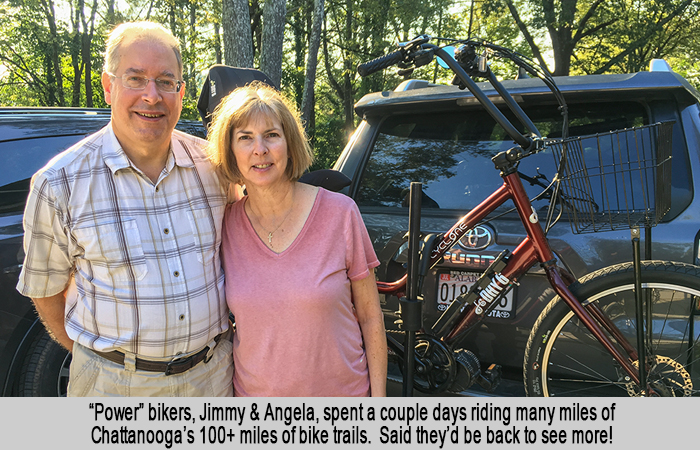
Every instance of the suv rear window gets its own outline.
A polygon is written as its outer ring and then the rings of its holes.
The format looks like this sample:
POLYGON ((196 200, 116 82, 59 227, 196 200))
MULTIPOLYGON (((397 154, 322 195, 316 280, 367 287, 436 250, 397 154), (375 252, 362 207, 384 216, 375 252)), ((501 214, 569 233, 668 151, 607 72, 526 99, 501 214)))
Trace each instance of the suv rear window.
MULTIPOLYGON (((502 181, 491 160, 497 153, 508 149, 515 144, 484 110, 468 109, 458 112, 390 116, 382 123, 359 187, 357 201, 360 206, 407 207, 408 189, 412 181, 423 182, 423 208, 432 208, 467 210, 473 208, 501 185, 502 181)), ((569 105, 570 123, 569 136, 577 136, 648 124, 649 119, 646 106, 635 102, 619 102, 614 105, 602 103, 569 105)), ((544 137, 556 138, 561 136, 561 117, 556 107, 546 105, 524 108, 544 137)), ((544 183, 548 185, 556 169, 550 149, 522 160, 519 168, 520 172, 530 177, 545 175, 544 183)), ((531 198, 541 192, 542 188, 523 181, 531 198)), ((534 207, 539 208, 547 206, 549 200, 540 200, 534 207)), ((505 114, 515 124, 514 118, 505 114)), ((503 208, 511 207, 507 203, 503 208)))

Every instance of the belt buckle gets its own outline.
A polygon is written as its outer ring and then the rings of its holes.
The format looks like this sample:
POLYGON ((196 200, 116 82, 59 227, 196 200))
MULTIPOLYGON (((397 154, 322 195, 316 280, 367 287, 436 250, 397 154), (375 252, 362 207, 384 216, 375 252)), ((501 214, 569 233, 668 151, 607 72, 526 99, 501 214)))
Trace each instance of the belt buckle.
POLYGON ((171 372, 172 370, 172 364, 176 362, 181 359, 183 359, 179 356, 176 356, 167 363, 166 368, 164 372, 165 376, 168 376, 172 374, 171 372))

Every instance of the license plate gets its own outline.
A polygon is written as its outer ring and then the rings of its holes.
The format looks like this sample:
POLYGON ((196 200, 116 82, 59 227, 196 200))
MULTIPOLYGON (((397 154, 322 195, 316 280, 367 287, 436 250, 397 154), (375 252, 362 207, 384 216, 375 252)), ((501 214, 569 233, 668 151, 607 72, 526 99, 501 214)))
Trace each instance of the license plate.
MULTIPOLYGON (((454 271, 444 272, 438 274, 437 297, 437 309, 444 312, 457 296, 467 292, 470 288, 480 277, 481 273, 476 272, 454 271)), ((514 316, 513 288, 504 297, 500 298, 498 303, 493 310, 489 313, 488 317, 504 319, 512 319, 514 316)))

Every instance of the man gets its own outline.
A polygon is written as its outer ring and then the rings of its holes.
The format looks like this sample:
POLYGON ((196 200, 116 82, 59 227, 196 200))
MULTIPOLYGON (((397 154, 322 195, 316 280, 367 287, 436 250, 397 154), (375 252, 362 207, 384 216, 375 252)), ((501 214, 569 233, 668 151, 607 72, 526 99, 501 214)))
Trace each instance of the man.
POLYGON ((226 199, 216 176, 203 151, 204 141, 174 130, 180 115, 184 90, 179 43, 163 26, 147 22, 121 24, 111 32, 107 44, 102 82, 107 103, 112 106, 111 124, 56 157, 34 176, 24 218, 26 257, 17 290, 33 299, 39 315, 54 338, 73 352, 68 396, 223 396, 232 394, 232 349, 219 255, 222 217, 226 199))

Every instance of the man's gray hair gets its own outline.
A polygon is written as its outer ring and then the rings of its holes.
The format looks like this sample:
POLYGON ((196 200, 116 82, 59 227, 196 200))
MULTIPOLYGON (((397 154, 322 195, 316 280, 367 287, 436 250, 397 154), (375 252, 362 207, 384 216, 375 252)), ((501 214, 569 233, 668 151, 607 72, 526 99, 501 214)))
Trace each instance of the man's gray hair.
POLYGON ((104 71, 114 74, 119 66, 119 48, 124 41, 130 42, 143 40, 159 42, 171 48, 175 54, 178 65, 178 72, 177 76, 181 78, 183 69, 182 60, 178 39, 173 34, 160 24, 148 21, 140 21, 138 22, 128 22, 120 24, 110 32, 106 43, 104 71))

